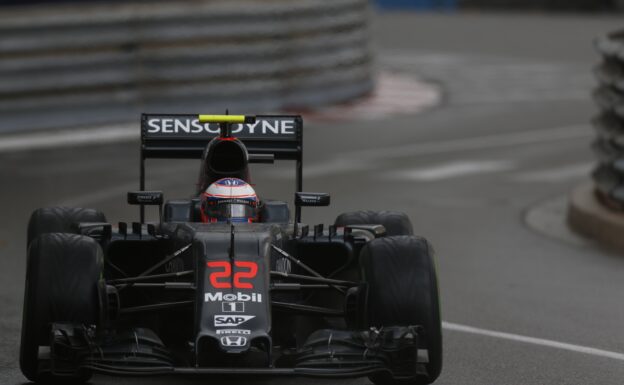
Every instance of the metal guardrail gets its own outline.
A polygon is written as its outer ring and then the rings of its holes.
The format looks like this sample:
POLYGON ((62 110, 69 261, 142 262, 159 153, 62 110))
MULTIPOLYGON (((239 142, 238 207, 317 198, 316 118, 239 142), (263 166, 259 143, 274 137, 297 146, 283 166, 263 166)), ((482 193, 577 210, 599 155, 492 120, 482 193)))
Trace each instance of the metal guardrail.
POLYGON ((179 112, 220 110, 228 107, 237 111, 272 111, 297 108, 307 109, 350 100, 370 92, 373 87, 373 73, 369 34, 370 3, 366 0, 257 0, 163 1, 111 4, 80 4, 4 9, 0 18, 0 131, 68 124, 68 116, 72 116, 76 124, 133 119, 139 111, 156 111, 179 112), (50 114, 45 123, 27 117, 34 111, 50 114))
POLYGON ((458 5, 458 0, 374 0, 374 2, 379 9, 405 9, 428 10, 455 10, 458 5))
POLYGON ((600 162, 592 174, 599 195, 607 206, 624 211, 624 30, 611 34, 596 41, 596 48, 602 57, 602 61, 594 70, 599 85, 594 94, 594 99, 601 111, 599 115, 592 120, 597 136, 591 147, 600 162))

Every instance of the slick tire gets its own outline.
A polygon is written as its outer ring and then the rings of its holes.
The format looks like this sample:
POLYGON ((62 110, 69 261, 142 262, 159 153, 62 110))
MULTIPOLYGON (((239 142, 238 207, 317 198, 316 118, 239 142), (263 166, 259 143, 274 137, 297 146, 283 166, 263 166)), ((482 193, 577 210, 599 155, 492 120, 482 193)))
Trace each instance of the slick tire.
POLYGON ((104 283, 102 276, 103 262, 103 253, 99 244, 91 238, 79 235, 62 233, 45 233, 33 240, 28 249, 26 280, 24 300, 20 353, 20 368, 25 377, 34 382, 55 383, 83 383, 91 377, 90 371, 81 369, 73 376, 56 376, 45 370, 40 370, 40 362, 42 368, 46 366, 43 359, 39 359, 39 346, 50 346, 51 322, 65 322, 77 324, 96 325, 100 323, 104 283))
POLYGON ((335 221, 335 225, 339 227, 350 225, 365 224, 382 224, 386 229, 386 234, 389 236, 402 235, 413 235, 413 228, 410 219, 405 213, 394 211, 381 211, 361 210, 359 211, 343 213, 338 216, 335 221))
POLYGON ((369 327, 421 325, 424 329, 424 335, 419 340, 419 348, 428 350, 429 362, 425 364, 428 376, 421 376, 407 380, 398 380, 385 373, 369 376, 376 385, 411 385, 430 384, 439 376, 442 366, 442 334, 437 279, 432 248, 426 239, 415 236, 392 236, 375 239, 365 245, 360 254, 360 263, 363 279, 368 286, 366 313, 364 317, 369 327))
POLYGON ((76 233, 75 224, 81 222, 106 222, 106 218, 104 214, 94 209, 90 209, 69 207, 49 207, 47 208, 39 208, 32 213, 28 224, 27 237, 27 245, 41 234, 48 233, 76 233))

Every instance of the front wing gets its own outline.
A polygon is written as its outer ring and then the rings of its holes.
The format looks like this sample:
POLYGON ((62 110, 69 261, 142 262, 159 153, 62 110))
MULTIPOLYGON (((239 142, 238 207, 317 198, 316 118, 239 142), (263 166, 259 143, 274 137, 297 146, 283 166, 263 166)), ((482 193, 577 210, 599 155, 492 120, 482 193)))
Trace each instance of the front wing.
POLYGON ((424 365, 427 361, 427 351, 418 349, 419 327, 388 327, 381 330, 354 331, 332 330, 325 329, 314 332, 297 352, 278 358, 273 366, 256 367, 242 366, 215 367, 207 366, 176 366, 173 355, 153 332, 147 329, 138 329, 122 332, 110 332, 99 336, 94 329, 72 324, 54 324, 52 328, 50 358, 40 370, 52 372, 56 375, 74 376, 78 370, 88 369, 100 373, 114 375, 212 375, 225 374, 248 375, 289 375, 331 377, 358 377, 386 371, 396 379, 408 379, 427 374, 424 365))

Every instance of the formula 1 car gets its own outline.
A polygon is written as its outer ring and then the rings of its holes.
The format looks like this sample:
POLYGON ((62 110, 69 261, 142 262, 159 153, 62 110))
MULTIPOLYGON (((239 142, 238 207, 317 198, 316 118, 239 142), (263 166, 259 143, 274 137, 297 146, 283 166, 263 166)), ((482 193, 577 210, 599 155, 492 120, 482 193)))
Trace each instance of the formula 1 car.
POLYGON ((360 211, 340 214, 331 226, 302 224, 301 207, 329 205, 329 194, 302 192, 302 118, 296 116, 174 115, 143 114, 141 128, 140 190, 128 193, 128 203, 140 206, 140 222, 112 224, 96 209, 57 207, 34 210, 28 225, 28 253, 19 367, 30 381, 86 382, 94 372, 112 375, 291 375, 333 377, 367 376, 376 384, 430 384, 440 375, 442 364, 442 341, 437 282, 432 249, 427 239, 413 235, 412 225, 406 214, 390 211, 360 211), (197 195, 213 181, 228 177, 249 180, 249 163, 271 163, 277 160, 292 160, 296 162, 295 220, 291 220, 288 203, 263 199, 257 223, 202 223, 197 195), (164 201, 162 192, 145 189, 145 162, 151 158, 201 158, 199 185, 193 198, 164 201), (158 207, 159 221, 146 222, 144 214, 149 205, 158 207))

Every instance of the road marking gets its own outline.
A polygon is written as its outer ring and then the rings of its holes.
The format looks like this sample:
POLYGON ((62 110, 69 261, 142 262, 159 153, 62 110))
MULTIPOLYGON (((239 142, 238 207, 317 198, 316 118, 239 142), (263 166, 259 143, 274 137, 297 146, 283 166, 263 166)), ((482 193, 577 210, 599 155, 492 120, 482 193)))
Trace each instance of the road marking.
POLYGON ((485 336, 519 342, 542 346, 584 354, 624 361, 624 353, 610 351, 589 347, 550 340, 508 333, 495 331, 447 322, 442 322, 442 327, 447 330, 485 336))
POLYGON ((458 161, 412 170, 405 170, 388 173, 388 177, 394 179, 421 181, 435 181, 463 176, 512 170, 515 166, 512 162, 504 160, 490 161, 473 161, 467 160, 465 161, 458 161))
POLYGON ((590 173, 595 164, 586 162, 586 163, 573 164, 560 167, 537 171, 520 173, 512 177, 513 181, 524 182, 560 182, 589 176, 590 173))
POLYGON ((549 142, 557 142, 565 140, 584 139, 593 136, 592 132, 588 125, 583 124, 536 130, 486 135, 441 141, 421 142, 403 145, 344 152, 338 157, 321 162, 309 164, 303 169, 307 177, 316 177, 355 171, 370 170, 383 166, 382 162, 388 159, 443 154, 450 153, 454 154, 461 151, 473 151, 536 144, 545 144, 549 142), (308 175, 310 168, 315 170, 308 175))
POLYGON ((90 144, 105 144, 131 140, 139 138, 140 131, 135 124, 103 126, 95 128, 68 129, 58 131, 33 133, 3 136, 0 142, 0 153, 13 152, 17 151, 63 147, 69 147, 90 144))

